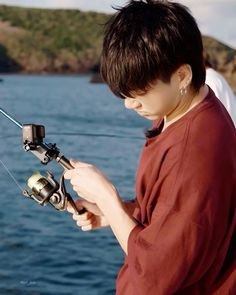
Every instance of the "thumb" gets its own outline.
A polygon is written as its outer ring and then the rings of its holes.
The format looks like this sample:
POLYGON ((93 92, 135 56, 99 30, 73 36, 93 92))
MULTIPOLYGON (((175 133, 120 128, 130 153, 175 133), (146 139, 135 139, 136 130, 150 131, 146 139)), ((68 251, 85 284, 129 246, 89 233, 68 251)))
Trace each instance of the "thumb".
POLYGON ((70 163, 74 168, 75 166, 78 161, 74 159, 70 159, 70 163))
POLYGON ((70 159, 70 161, 71 165, 75 168, 84 168, 93 166, 91 164, 79 161, 78 160, 70 159))
POLYGON ((69 169, 71 170, 66 170, 64 173, 64 178, 67 179, 71 179, 75 173, 75 169, 69 169))

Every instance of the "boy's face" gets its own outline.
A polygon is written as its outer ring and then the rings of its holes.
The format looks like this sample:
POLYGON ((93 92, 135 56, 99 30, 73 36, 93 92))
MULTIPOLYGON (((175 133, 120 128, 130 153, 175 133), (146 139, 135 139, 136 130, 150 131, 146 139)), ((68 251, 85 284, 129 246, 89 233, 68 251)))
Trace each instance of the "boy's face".
POLYGON ((144 117, 150 120, 154 120, 162 118, 172 112, 177 106, 180 100, 179 89, 179 79, 176 73, 174 73, 171 78, 170 83, 165 83, 158 79, 153 85, 151 89, 144 94, 139 94, 137 93, 133 94, 134 98, 126 97, 124 101, 124 104, 127 109, 132 109, 138 113, 139 115, 144 117))

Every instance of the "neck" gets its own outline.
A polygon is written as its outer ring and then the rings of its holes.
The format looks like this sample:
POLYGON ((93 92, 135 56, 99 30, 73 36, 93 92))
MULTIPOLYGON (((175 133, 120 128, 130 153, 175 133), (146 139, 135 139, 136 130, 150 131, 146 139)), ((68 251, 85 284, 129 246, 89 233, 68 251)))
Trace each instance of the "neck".
POLYGON ((187 96, 187 95, 183 98, 185 99, 180 100, 178 104, 170 113, 165 116, 164 117, 164 125, 163 130, 164 130, 169 126, 182 117, 202 101, 204 100, 204 99, 207 95, 209 90, 207 86, 205 85, 203 86, 202 86, 197 94, 191 93, 187 96))

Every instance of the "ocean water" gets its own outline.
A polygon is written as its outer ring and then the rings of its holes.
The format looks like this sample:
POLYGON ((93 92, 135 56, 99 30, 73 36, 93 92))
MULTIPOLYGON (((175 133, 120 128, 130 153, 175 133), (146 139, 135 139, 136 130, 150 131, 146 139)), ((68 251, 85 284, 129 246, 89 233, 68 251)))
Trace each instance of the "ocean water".
MULTIPOLYGON (((0 295, 110 295, 115 294, 115 279, 123 260, 123 253, 109 228, 90 232, 82 232, 75 223, 67 212, 59 212, 50 206, 42 207, 34 202, 23 197, 20 191, 1 165, 0 166, 0 295)), ((125 110, 122 100, 115 98, 105 84, 90 84, 88 76, 25 76, 11 75, 3 76, 4 82, 0 84, 0 106, 19 121, 23 123, 42 124, 46 126, 46 142, 56 143, 60 150, 68 157, 91 163, 101 169, 114 183, 124 199, 131 199, 134 195, 135 174, 138 162, 139 154, 144 140, 143 131, 150 123, 130 111, 125 110)), ((0 159, 6 165, 22 187, 26 188, 26 180, 34 171, 44 172, 49 169, 58 180, 63 169, 56 163, 51 163, 46 166, 41 165, 38 160, 29 152, 23 152, 21 137, 21 130, 0 114, 0 159)), ((68 191, 76 198, 72 191, 67 183, 68 191)))

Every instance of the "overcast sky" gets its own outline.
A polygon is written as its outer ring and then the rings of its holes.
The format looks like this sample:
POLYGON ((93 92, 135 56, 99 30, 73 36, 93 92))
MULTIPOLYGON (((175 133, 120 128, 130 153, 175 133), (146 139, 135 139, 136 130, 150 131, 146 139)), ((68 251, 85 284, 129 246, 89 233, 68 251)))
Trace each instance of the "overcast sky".
MULTIPOLYGON (((184 0, 180 1, 176 0, 176 1, 184 4, 190 8, 198 23, 200 28, 203 33, 214 37, 235 48, 236 48, 236 0, 184 0)), ((111 13, 113 12, 112 5, 121 6, 128 2, 125 0, 0 0, 0 4, 15 5, 19 6, 32 7, 55 8, 75 8, 83 10, 91 10, 111 13)))

